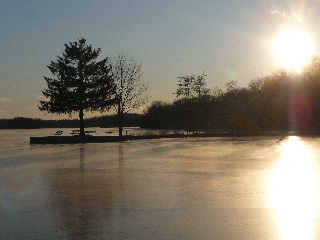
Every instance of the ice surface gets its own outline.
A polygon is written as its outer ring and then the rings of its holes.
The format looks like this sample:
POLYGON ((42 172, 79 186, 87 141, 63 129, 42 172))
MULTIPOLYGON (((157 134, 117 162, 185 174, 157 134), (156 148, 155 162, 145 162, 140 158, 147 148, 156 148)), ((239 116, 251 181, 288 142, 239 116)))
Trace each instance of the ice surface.
MULTIPOLYGON (((319 225, 319 205, 318 196, 319 186, 320 138, 288 137, 279 142, 276 137, 262 138, 201 138, 144 140, 114 143, 59 145, 29 145, 28 138, 35 135, 31 130, 1 131, 3 137, 0 151, 0 239, 53 239, 57 238, 112 239, 295 239, 316 239, 320 238, 319 225)), ((49 129, 42 129, 38 135, 48 133, 49 129)))

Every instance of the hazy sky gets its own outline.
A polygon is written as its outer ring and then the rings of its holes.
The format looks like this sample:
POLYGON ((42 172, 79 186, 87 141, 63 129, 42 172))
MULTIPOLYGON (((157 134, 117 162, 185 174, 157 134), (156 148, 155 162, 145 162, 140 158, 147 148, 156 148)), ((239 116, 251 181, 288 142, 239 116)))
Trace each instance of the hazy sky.
POLYGON ((253 0, 160 0, 19 0, 0 0, 0 118, 12 118, 18 116, 49 119, 58 116, 45 115, 37 109, 38 100, 42 95, 41 91, 47 87, 43 76, 51 76, 46 66, 57 59, 64 50, 64 44, 76 41, 82 37, 95 48, 101 48, 103 56, 113 57, 122 52, 142 63, 143 81, 149 83, 150 105, 153 100, 173 101, 175 97, 172 93, 176 91, 179 76, 207 74, 206 79, 209 87, 222 87, 231 80, 237 80, 239 85, 246 86, 253 78, 266 76, 279 69, 279 65, 275 60, 271 44, 273 40, 281 30, 289 26, 297 25, 310 33, 315 45, 315 54, 319 55, 320 29, 319 21, 320 9, 320 0, 307 1, 253 0))

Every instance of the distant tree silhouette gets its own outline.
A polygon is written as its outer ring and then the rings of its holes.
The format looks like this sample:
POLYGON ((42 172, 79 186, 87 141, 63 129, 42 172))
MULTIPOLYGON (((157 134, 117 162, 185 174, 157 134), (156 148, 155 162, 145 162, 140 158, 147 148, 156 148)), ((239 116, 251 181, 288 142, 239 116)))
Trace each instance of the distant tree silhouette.
POLYGON ((179 109, 177 113, 182 119, 178 120, 181 126, 182 126, 188 130, 193 131, 199 128, 203 125, 204 118, 201 109, 203 105, 208 100, 205 98, 209 96, 210 89, 206 87, 206 83, 205 78, 207 76, 204 72, 199 76, 193 75, 189 76, 178 77, 179 81, 178 82, 178 87, 175 94, 178 99, 174 104, 175 105, 175 109, 179 109), (184 118, 183 123, 180 122, 184 118))
POLYGON ((225 84, 225 86, 227 90, 228 93, 231 93, 236 92, 239 88, 238 84, 237 86, 237 81, 235 80, 233 80, 225 84))
POLYGON ((178 87, 176 92, 176 96, 177 98, 181 98, 184 100, 188 100, 197 97, 200 101, 201 96, 206 95, 209 93, 210 89, 206 87, 206 83, 205 78, 206 77, 205 73, 203 73, 199 76, 195 76, 195 75, 190 76, 178 77, 179 78, 178 87))
POLYGON ((164 129, 173 127, 172 126, 172 122, 173 118, 170 114, 171 105, 162 101, 153 101, 149 107, 145 110, 142 119, 142 126, 148 128, 164 129))
POLYGON ((141 64, 136 63, 133 58, 130 58, 123 54, 119 54, 112 63, 113 78, 116 85, 116 94, 117 102, 114 106, 118 115, 119 136, 122 136, 123 126, 123 118, 124 114, 136 109, 147 102, 147 96, 141 96, 148 90, 148 84, 141 82, 142 73, 141 70, 141 64))
POLYGON ((42 91, 47 100, 41 100, 39 108, 42 111, 46 111, 50 113, 56 113, 60 114, 78 112, 80 121, 80 135, 84 135, 84 111, 93 111, 106 109, 111 107, 115 100, 115 85, 112 77, 110 65, 107 58, 100 61, 96 61, 101 51, 99 47, 96 51, 91 45, 86 45, 86 40, 83 37, 76 42, 71 42, 65 45, 65 50, 55 63, 52 61, 48 67, 52 74, 55 78, 44 77, 47 83, 48 89, 42 91))
POLYGON ((208 94, 210 91, 210 89, 206 87, 206 84, 205 77, 208 76, 204 74, 206 73, 203 73, 199 76, 195 77, 191 88, 193 93, 195 97, 197 97, 200 102, 202 96, 208 95, 208 94))
POLYGON ((293 79, 293 75, 284 70, 279 70, 271 75, 264 78, 264 83, 261 89, 263 95, 261 105, 264 110, 264 117, 261 121, 261 124, 271 130, 290 130, 290 115, 294 113, 290 110, 294 110, 294 105, 293 108, 290 108, 290 101, 293 97, 295 86, 293 79))

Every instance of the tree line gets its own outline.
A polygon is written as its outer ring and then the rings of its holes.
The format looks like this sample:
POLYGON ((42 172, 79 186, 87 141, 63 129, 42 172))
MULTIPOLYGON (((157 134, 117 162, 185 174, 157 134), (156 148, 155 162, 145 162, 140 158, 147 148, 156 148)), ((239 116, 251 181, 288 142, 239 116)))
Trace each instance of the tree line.
MULTIPOLYGON (((238 86, 237 81, 228 82, 223 89, 219 88, 211 89, 207 87, 205 72, 198 76, 194 75, 178 77, 175 102, 170 103, 155 101, 140 115, 136 115, 129 125, 155 129, 183 129, 193 131, 204 129, 211 129, 217 131, 242 132, 279 131, 296 131, 312 133, 319 133, 320 125, 320 65, 315 55, 299 74, 282 69, 267 76, 254 79, 245 87, 238 86)), ((87 45, 85 39, 81 38, 76 42, 65 43, 65 50, 56 61, 52 61, 48 67, 53 77, 44 77, 48 87, 42 91, 44 99, 39 101, 39 109, 48 113, 65 114, 79 113, 78 126, 80 130, 80 135, 84 135, 84 127, 94 127, 99 126, 114 127, 114 116, 110 118, 101 117, 92 122, 84 120, 84 112, 89 111, 96 111, 105 112, 113 108, 117 114, 117 124, 119 128, 119 135, 121 136, 125 118, 131 110, 136 109, 147 102, 147 98, 144 94, 149 86, 141 81, 142 77, 141 66, 132 59, 121 53, 114 59, 106 58, 98 60, 101 49, 93 49, 91 45, 87 45), (107 120, 102 124, 101 119, 107 120)), ((28 119, 16 118, 11 123, 20 122, 22 128, 31 128, 54 126, 53 122, 41 122, 38 118, 32 121, 28 119)), ((57 126, 75 127, 76 120, 67 120, 71 121, 57 126)), ((0 124, 10 126, 10 120, 2 120, 0 124)))
MULTIPOLYGON (((32 118, 20 117, 16 117, 12 119, 0 119, 0 129, 28 129, 51 128, 79 128, 79 120, 77 119, 50 120, 36 119, 32 118)), ((84 119, 84 125, 87 127, 100 127, 109 128, 118 126, 118 114, 112 115, 107 115, 84 119)), ((139 127, 140 125, 141 114, 131 113, 124 113, 123 117, 127 127, 139 127)))
POLYGON ((161 101, 154 101, 145 111, 142 117, 141 124, 142 127, 161 129, 184 129, 188 130, 211 129, 218 131, 241 132, 280 131, 296 131, 310 133, 320 133, 320 65, 317 57, 313 57, 300 73, 292 72, 283 69, 273 73, 271 75, 254 79, 245 87, 240 87, 235 80, 226 84, 224 89, 215 88, 213 89, 206 88, 205 74, 198 76, 187 76, 179 78, 176 94, 177 98, 173 103, 168 103, 161 101))

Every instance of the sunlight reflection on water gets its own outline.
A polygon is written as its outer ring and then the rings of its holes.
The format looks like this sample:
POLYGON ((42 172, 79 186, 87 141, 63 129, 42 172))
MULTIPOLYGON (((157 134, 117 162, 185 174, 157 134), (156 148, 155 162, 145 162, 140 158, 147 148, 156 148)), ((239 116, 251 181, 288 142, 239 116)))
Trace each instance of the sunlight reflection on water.
POLYGON ((316 169, 314 165, 314 158, 311 149, 297 137, 291 136, 286 143, 284 141, 282 157, 273 177, 272 181, 273 187, 272 200, 273 204, 277 210, 279 220, 280 228, 282 232, 283 239, 310 239, 314 229, 314 220, 318 206, 319 196, 316 169))

